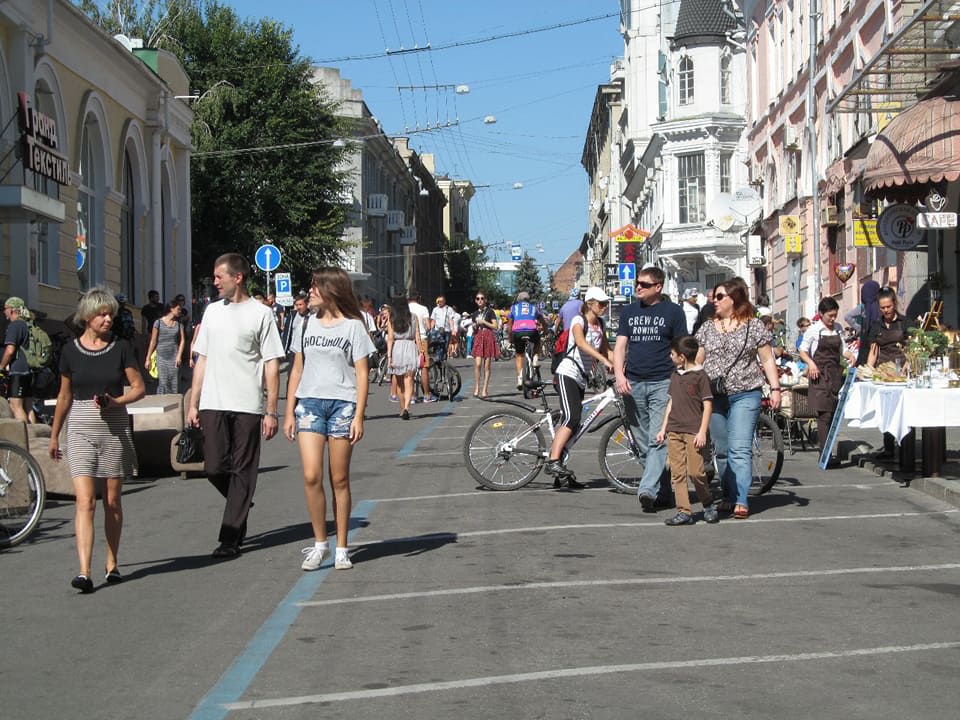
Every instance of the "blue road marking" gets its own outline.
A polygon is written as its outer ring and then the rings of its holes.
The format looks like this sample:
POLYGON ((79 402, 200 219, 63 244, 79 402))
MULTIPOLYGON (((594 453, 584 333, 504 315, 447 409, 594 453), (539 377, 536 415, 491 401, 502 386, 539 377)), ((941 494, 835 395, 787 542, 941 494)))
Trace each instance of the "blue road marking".
MULTIPOLYGON (((303 574, 290 591, 261 626, 240 655, 236 658, 217 683, 198 704, 190 716, 190 720, 222 720, 227 714, 226 704, 238 701, 243 695, 272 653, 277 647, 299 615, 302 609, 298 604, 313 597, 324 580, 333 569, 333 557, 317 571, 303 574)), ((359 502, 351 515, 351 529, 348 537, 352 541, 357 531, 364 527, 376 503, 368 500, 359 502)))
MULTIPOLYGON (((449 409, 442 412, 407 441, 400 449, 397 454, 397 458, 405 458, 413 454, 416 450, 419 443, 428 437, 445 419, 453 414, 453 410, 449 409)), ((472 381, 468 379, 462 382, 459 398, 466 398, 472 387, 472 381)), ((446 405, 448 401, 440 400, 432 405, 439 406, 446 405)))

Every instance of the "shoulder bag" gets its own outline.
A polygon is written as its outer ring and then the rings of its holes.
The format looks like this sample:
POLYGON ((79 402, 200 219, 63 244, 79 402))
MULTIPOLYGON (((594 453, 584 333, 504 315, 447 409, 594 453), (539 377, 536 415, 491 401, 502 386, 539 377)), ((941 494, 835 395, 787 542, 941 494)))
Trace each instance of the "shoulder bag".
POLYGON ((710 380, 711 390, 713 397, 715 400, 721 397, 726 397, 728 394, 726 386, 725 377, 736 364, 744 352, 749 341, 750 328, 748 320, 746 335, 744 344, 737 356, 724 373, 720 376, 710 380))

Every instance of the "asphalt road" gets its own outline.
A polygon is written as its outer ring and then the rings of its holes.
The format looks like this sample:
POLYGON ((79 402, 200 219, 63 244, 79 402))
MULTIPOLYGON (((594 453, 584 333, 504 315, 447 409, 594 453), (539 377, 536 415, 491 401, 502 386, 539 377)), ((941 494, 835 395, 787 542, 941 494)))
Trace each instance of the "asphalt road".
MULTIPOLYGON (((366 436, 354 455, 354 570, 302 572, 300 550, 311 542, 296 448, 280 438, 265 444, 247 551, 233 562, 211 561, 223 501, 203 478, 130 482, 126 488, 121 568, 128 581, 81 597, 67 585, 76 570, 70 504, 50 506, 33 541, 2 554, 0 695, 3 718, 232 718, 510 718, 914 718, 957 717, 960 658, 960 563, 956 551, 960 522, 956 509, 858 468, 820 473, 810 452, 788 456, 779 487, 754 503, 750 520, 669 529, 661 523, 670 511, 643 515, 635 498, 613 492, 600 477, 591 435, 571 463, 588 490, 557 493, 543 475, 519 492, 480 491, 463 468, 460 446, 468 425, 491 406, 478 400, 414 406, 412 421, 400 422, 384 388, 374 388, 366 436)), ((496 392, 512 397, 512 367, 496 364, 496 392)), ((102 538, 97 539, 94 566, 103 566, 102 538)))

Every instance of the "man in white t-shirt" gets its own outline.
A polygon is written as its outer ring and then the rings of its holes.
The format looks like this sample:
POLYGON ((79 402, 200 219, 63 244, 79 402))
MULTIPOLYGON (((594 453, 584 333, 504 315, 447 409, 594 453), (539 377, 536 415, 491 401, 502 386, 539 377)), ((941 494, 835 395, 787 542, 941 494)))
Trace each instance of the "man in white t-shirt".
POLYGON ((700 313, 700 308, 698 304, 698 290, 695 288, 688 288, 683 291, 682 298, 682 306, 687 324, 688 333, 692 335, 698 318, 700 313))
POLYGON ((438 399, 432 395, 429 388, 429 374, 426 370, 430 363, 427 347, 427 333, 432 327, 432 321, 430 317, 430 311, 420 303, 421 295, 418 290, 411 289, 408 294, 408 303, 411 314, 418 321, 420 336, 420 353, 424 359, 421 364, 425 370, 421 373, 421 383, 424 402, 434 402, 438 399))
POLYGON ((249 264, 240 254, 230 253, 219 257, 214 264, 214 285, 219 292, 219 302, 212 303, 206 308, 194 348, 198 356, 195 364, 187 423, 203 429, 205 465, 209 480, 226 500, 219 536, 220 545, 211 553, 214 558, 225 559, 237 557, 246 532, 247 518, 257 483, 261 438, 268 440, 276 434, 278 427, 279 360, 285 354, 272 309, 250 297, 244 285, 251 271, 249 264))
POLYGON ((430 317, 433 330, 443 330, 447 335, 447 347, 448 351, 451 340, 455 335, 457 331, 457 321, 460 317, 451 307, 446 304, 445 296, 441 295, 436 298, 436 305, 431 312, 430 317))

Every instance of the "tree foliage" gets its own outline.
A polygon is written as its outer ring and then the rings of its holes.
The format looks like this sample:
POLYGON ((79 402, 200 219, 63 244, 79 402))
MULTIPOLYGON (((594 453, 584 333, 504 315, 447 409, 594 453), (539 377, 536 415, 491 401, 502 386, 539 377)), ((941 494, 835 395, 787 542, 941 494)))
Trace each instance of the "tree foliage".
POLYGON ((281 249, 284 258, 281 269, 292 273, 294 287, 308 287, 310 274, 320 264, 337 263, 345 208, 340 202, 345 179, 339 168, 343 151, 333 147, 332 141, 343 134, 332 104, 312 82, 312 64, 292 43, 292 30, 271 19, 241 20, 233 9, 214 0, 81 0, 80 7, 106 30, 140 36, 176 54, 191 81, 194 94, 200 96, 192 104, 195 115, 192 131, 195 156, 191 164, 192 200, 193 262, 195 277, 209 276, 214 259, 223 252, 237 251, 252 259, 256 247, 269 238, 281 249))
POLYGON ((524 252, 515 275, 515 288, 517 293, 524 291, 529 292, 531 300, 536 301, 540 300, 543 296, 544 292, 539 269, 534 259, 528 253, 524 252))

